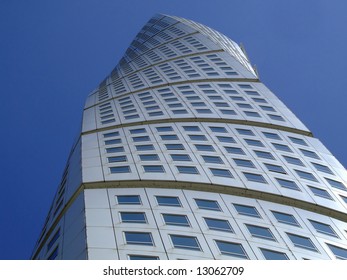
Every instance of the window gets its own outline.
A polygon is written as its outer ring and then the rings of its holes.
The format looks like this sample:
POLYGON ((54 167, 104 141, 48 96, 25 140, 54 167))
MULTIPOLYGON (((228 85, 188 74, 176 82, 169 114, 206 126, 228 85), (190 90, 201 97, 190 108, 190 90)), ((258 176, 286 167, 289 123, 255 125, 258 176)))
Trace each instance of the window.
POLYGON ((261 109, 265 111, 276 112, 276 110, 272 107, 271 106, 259 105, 261 109))
POLYGON ((49 251, 53 246, 60 236, 60 229, 57 230, 57 231, 47 244, 47 251, 49 251))
POLYGON ((208 127, 210 128, 212 132, 219 133, 227 133, 227 130, 223 127, 208 127))
POLYGON ((282 187, 295 190, 300 190, 300 189, 294 181, 287 180, 279 178, 275 178, 280 185, 282 187))
POLYGON ((271 231, 269 228, 257 226, 255 225, 246 224, 246 226, 249 231, 253 237, 255 237, 269 240, 276 241, 276 240, 271 231))
POLYGON ((202 155, 202 157, 206 163, 224 164, 222 163, 224 163, 222 159, 218 156, 210 156, 202 155))
POLYGON ((120 214, 122 222, 125 223, 147 223, 146 217, 145 213, 141 212, 121 212, 120 214))
POLYGON ((154 150, 154 146, 151 144, 147 145, 137 145, 135 146, 137 150, 138 151, 143 151, 154 150))
POLYGON ((239 87, 243 89, 252 89, 252 86, 247 84, 238 84, 239 87))
POLYGON ((166 132, 173 131, 173 128, 171 126, 168 126, 164 127, 156 127, 157 131, 160 132, 166 132))
POLYGON ((207 225, 210 230, 224 231, 233 233, 233 230, 230 225, 228 221, 226 220, 219 219, 209 218, 204 217, 204 219, 207 225))
POLYGON ((197 126, 183 126, 183 129, 186 131, 201 131, 199 127, 197 126))
POLYGON ((124 148, 122 147, 114 147, 112 148, 106 148, 106 153, 113 153, 124 152, 124 148))
POLYGON ((179 139, 177 135, 171 134, 173 135, 160 135, 161 139, 165 141, 165 140, 169 141, 170 140, 177 140, 179 139))
POLYGON ((131 129, 130 132, 132 134, 146 133, 146 129, 145 128, 141 128, 139 129, 131 129))
POLYGON ((185 154, 170 154, 171 157, 173 161, 191 161, 191 159, 189 155, 185 154))
POLYGON ((320 159, 320 158, 315 152, 303 149, 300 149, 300 150, 303 154, 304 155, 308 157, 314 158, 316 159, 320 159))
POLYGON ((318 251, 314 244, 313 243, 310 238, 293 234, 291 233, 286 233, 294 245, 296 247, 297 247, 313 251, 318 251))
POLYGON ((195 146, 198 151, 209 151, 214 152, 215 150, 212 145, 200 145, 196 144, 195 146))
POLYGON ((125 162, 127 161, 127 157, 125 156, 116 156, 114 157, 108 157, 108 162, 111 163, 121 162, 125 162))
POLYGON ((267 184, 267 182, 263 176, 259 174, 250 173, 246 172, 243 172, 244 175, 248 181, 256 182, 260 183, 264 183, 267 184))
POLYGON ((247 95, 254 96, 259 96, 259 93, 255 91, 244 90, 246 91, 244 91, 247 95))
POLYGON ((274 216, 279 223, 287 224, 290 225, 300 227, 299 223, 298 222, 293 215, 285 213, 275 211, 271 211, 274 216))
POLYGON ((144 167, 143 165, 144 171, 144 172, 153 173, 164 173, 165 171, 164 167, 161 165, 145 165, 144 167))
POLYGON ((211 173, 215 176, 220 177, 222 177, 233 178, 233 177, 230 171, 225 169, 210 168, 211 173))
POLYGON ((105 145, 109 145, 120 144, 122 142, 121 139, 114 139, 110 140, 106 140, 105 142, 105 145))
POLYGON ((300 178, 312 181, 314 181, 318 182, 318 181, 314 175, 308 172, 306 172, 299 170, 295 170, 295 171, 299 176, 300 178))
POLYGON ((233 158, 233 159, 237 166, 252 168, 255 168, 255 166, 251 160, 239 159, 237 159, 233 158))
POLYGON ((236 154, 240 154, 244 155, 245 153, 241 148, 235 147, 224 147, 228 153, 236 154))
POLYGON ((264 164, 268 170, 268 171, 273 172, 284 174, 288 174, 287 173, 282 166, 275 165, 266 163, 264 163, 264 164))
POLYGON ((302 139, 289 136, 289 138, 293 143, 305 146, 308 146, 306 142, 302 139))
POLYGON ((294 157, 287 156, 283 156, 283 157, 287 162, 288 163, 301 166, 304 166, 303 162, 299 159, 294 157))
POLYGON ((141 161, 157 161, 159 160, 159 156, 156 154, 141 154, 143 155, 139 155, 141 161))
POLYGON ((184 174, 199 174, 199 173, 196 167, 190 166, 176 166, 178 170, 179 173, 184 174))
POLYGON ((167 150, 185 150, 184 146, 181 144, 165 144, 167 150))
POLYGON ((312 186, 308 186, 310 190, 311 190, 314 195, 324 198, 332 200, 334 199, 332 197, 326 190, 318 188, 312 186))
POLYGON ((259 213, 255 207, 246 205, 237 204, 233 204, 233 205, 238 213, 238 214, 252 217, 261 218, 260 214, 259 213))
POLYGON ((166 225, 170 225, 179 226, 189 227, 190 225, 188 219, 186 215, 185 215, 167 214, 162 214, 166 225))
POLYGON ((338 237, 336 233, 330 225, 316 221, 312 220, 309 219, 309 220, 312 225, 317 231, 317 232, 331 236, 336 237, 338 237))
POLYGON ((221 254, 224 255, 232 256, 237 258, 248 259, 248 257, 242 245, 238 243, 229 242, 216 240, 217 247, 218 247, 221 254))
POLYGON ((245 141, 248 145, 253 146, 264 147, 264 145, 261 141, 257 140, 249 139, 245 139, 245 141))
POLYGON ((343 190, 346 190, 346 187, 340 182, 327 178, 325 178, 326 180, 330 185, 332 187, 343 190))
POLYGON ((250 111, 244 111, 244 112, 247 116, 254 117, 260 117, 260 114, 256 112, 250 111))
POLYGON ((159 206, 168 206, 177 207, 181 207, 181 203, 178 197, 164 196, 156 196, 156 199, 159 206))
POLYGON ((262 248, 260 248, 260 249, 266 260, 287 260, 289 259, 287 255, 285 253, 271 250, 262 248))
POLYGON ((139 136, 137 137, 132 137, 133 141, 136 142, 150 141, 150 137, 148 136, 139 136))
POLYGON ((199 199, 195 199, 195 201, 199 209, 211 210, 216 211, 221 211, 220 207, 217 201, 211 200, 199 199))
POLYGON ((196 141, 207 141, 207 138, 203 135, 188 135, 191 140, 196 141))
POLYGON ((273 120, 278 121, 285 121, 283 117, 278 115, 270 114, 267 115, 273 120))
POLYGON ((236 143, 236 142, 233 137, 219 136, 217 136, 217 137, 220 142, 231 143, 236 143))
POLYGON ((236 129, 239 134, 242 135, 248 135, 253 136, 256 134, 252 133, 254 132, 248 129, 237 129, 239 128, 236 129))
POLYGON ((292 154, 292 150, 286 145, 276 143, 272 143, 272 144, 275 148, 275 149, 286 152, 291 152, 292 154))
POLYGON ((130 173, 131 171, 129 166, 119 166, 115 167, 110 167, 110 171, 112 174, 119 173, 130 173))
POLYGON ((268 103, 265 99, 261 98, 252 98, 253 100, 254 101, 258 103, 268 103))
POLYGON ((170 237, 172 241, 174 248, 201 251, 200 245, 196 237, 191 236, 175 235, 170 234, 170 237))
POLYGON ((113 132, 109 133, 103 134, 104 138, 114 137, 119 136, 119 132, 113 132))
POLYGON ((129 255, 129 260, 159 260, 159 257, 155 256, 141 255, 129 255))
POLYGON ((254 150, 255 153, 259 158, 270 159, 274 160, 275 159, 273 155, 269 152, 261 151, 254 150))
POLYGON ((333 253, 337 259, 343 260, 347 260, 347 249, 343 248, 333 245, 327 243, 328 246, 333 253))
POLYGON ((126 243, 126 244, 133 245, 137 245, 154 246, 153 241, 151 233, 147 232, 124 232, 126 243))
POLYGON ((262 132, 265 137, 271 139, 282 140, 280 136, 278 134, 267 132, 262 132))
POLYGON ((319 164, 311 162, 312 164, 316 169, 316 170, 326 173, 330 174, 334 174, 329 167, 328 167, 324 165, 319 164))
POLYGON ((118 204, 122 204, 140 205, 141 203, 140 196, 138 195, 118 195, 117 198, 118 204))

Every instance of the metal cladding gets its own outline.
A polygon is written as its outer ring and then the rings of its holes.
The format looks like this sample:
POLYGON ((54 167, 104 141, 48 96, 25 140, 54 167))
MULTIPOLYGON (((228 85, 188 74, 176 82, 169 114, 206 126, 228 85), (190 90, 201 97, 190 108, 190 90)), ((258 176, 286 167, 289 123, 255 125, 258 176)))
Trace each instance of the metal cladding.
POLYGON ((73 146, 63 176, 32 258, 37 259, 347 259, 347 175, 345 169, 323 145, 287 107, 261 82, 242 49, 234 42, 220 33, 199 23, 177 17, 159 14, 150 19, 133 41, 123 57, 107 78, 88 96, 83 113, 83 122, 80 136, 73 146))

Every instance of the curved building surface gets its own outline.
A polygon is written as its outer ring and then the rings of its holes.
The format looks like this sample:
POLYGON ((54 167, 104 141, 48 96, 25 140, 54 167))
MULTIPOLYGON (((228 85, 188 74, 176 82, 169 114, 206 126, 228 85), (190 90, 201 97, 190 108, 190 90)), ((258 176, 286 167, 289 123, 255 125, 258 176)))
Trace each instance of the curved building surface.
POLYGON ((233 41, 212 29, 192 21, 172 16, 156 15, 140 31, 114 70, 87 99, 84 110, 81 133, 70 154, 64 174, 33 255, 32 259, 347 259, 347 177, 345 169, 325 147, 285 105, 261 82, 241 48, 233 41))

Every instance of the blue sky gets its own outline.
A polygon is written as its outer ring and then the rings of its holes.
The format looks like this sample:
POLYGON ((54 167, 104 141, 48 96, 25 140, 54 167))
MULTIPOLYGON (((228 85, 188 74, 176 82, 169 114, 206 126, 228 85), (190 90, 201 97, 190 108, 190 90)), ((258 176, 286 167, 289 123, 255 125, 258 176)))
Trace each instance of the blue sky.
POLYGON ((193 0, 33 0, 0 0, 0 54, 1 134, 0 143, 2 147, 0 157, 1 176, 0 217, 0 259, 25 259, 29 258, 40 231, 61 177, 70 148, 80 128, 82 111, 86 96, 98 85, 117 63, 136 34, 152 15, 160 13, 185 17, 205 24, 244 44, 252 63, 256 64, 262 81, 291 109, 343 164, 347 167, 346 130, 346 114, 347 92, 346 84, 347 38, 347 1, 294 0, 288 1, 265 0, 261 1, 221 0, 209 1, 193 0))

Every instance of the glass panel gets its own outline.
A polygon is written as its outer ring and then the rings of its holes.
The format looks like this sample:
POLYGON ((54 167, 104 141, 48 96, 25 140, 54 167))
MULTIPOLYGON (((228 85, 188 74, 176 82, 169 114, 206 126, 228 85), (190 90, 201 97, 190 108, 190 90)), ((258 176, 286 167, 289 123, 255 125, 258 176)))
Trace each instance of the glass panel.
POLYGON ((190 226, 187 216, 183 215, 167 214, 163 214, 163 217, 166 224, 167 225, 183 226, 188 227, 190 226))
POLYGON ((276 241, 276 240, 273 235, 270 229, 263 227, 252 225, 246 224, 246 226, 253 237, 256 237, 265 239, 269 240, 276 241))
POLYGON ((132 260, 159 260, 159 257, 155 256, 151 256, 139 255, 129 255, 129 259, 132 260))
POLYGON ((262 249, 260 249, 264 256, 266 260, 287 260, 289 259, 287 255, 284 253, 271 250, 260 248, 262 249))
POLYGON ((144 245, 149 246, 153 246, 153 242, 152 238, 151 233, 135 232, 126 232, 124 233, 125 235, 126 243, 129 244, 144 245))
POLYGON ((170 206, 181 207, 181 205, 180 201, 178 197, 160 196, 156 196, 157 201, 159 206, 170 206))
POLYGON ((201 251, 200 246, 196 237, 187 236, 177 235, 170 235, 172 242, 175 248, 176 248, 201 251))
POLYGON ((154 173, 164 173, 165 171, 163 166, 159 165, 146 165, 148 166, 143 166, 145 172, 154 173))
POLYGON ((199 173, 196 167, 188 166, 177 166, 178 172, 184 174, 199 174, 199 173))
POLYGON ((226 220, 217 219, 209 218, 204 218, 205 221, 209 229, 214 230, 222 231, 233 232, 233 231, 228 221, 226 220))
POLYGON ((293 215, 279 212, 273 211, 272 210, 273 215, 274 215, 278 222, 294 226, 300 226, 299 224, 293 215))
POLYGON ((238 243, 227 242, 223 241, 216 241, 216 243, 221 253, 222 254, 244 259, 248 259, 248 257, 242 245, 238 243))
POLYGON ((225 169, 222 169, 210 168, 211 171, 214 176, 222 177, 233 178, 233 177, 230 171, 225 169))
POLYGON ((325 190, 318 188, 310 186, 308 186, 314 195, 328 199, 333 200, 332 196, 325 190))
POLYGON ((250 181, 262 183, 265 183, 266 185, 267 182, 263 176, 259 174, 256 174, 244 172, 243 173, 249 182, 250 181))
POLYGON ((140 196, 138 195, 118 195, 117 198, 118 204, 137 204, 137 205, 141 204, 140 196))
POLYGON ((259 218, 261 218, 259 213, 255 207, 251 206, 237 204, 233 204, 235 208, 240 215, 244 215, 259 218))
POLYGON ((330 249, 336 257, 337 259, 346 260, 347 260, 347 249, 336 246, 335 245, 327 244, 330 249))
POLYGON ((172 154, 170 155, 173 161, 191 161, 191 159, 189 155, 185 154, 172 154))
POLYGON ((212 163, 221 164, 225 163, 223 161, 220 157, 216 156, 207 156, 203 155, 202 157, 206 163, 212 163))
POLYGON ((130 173, 131 171, 130 172, 130 167, 128 166, 120 166, 116 167, 110 167, 110 171, 112 174, 115 173, 130 173))
POLYGON ((275 178, 281 186, 282 187, 291 189, 296 190, 300 190, 296 183, 292 181, 287 180, 278 178, 275 178))
POLYGON ((332 236, 337 237, 338 237, 336 233, 330 225, 318 222, 313 220, 309 220, 310 222, 317 231, 317 232, 332 236))
POLYGON ((221 211, 220 207, 217 201, 209 200, 199 199, 195 199, 195 201, 199 209, 203 209, 217 211, 221 211))
POLYGON ((156 154, 145 154, 143 155, 139 155, 141 161, 157 161, 159 160, 159 156, 156 154))
POLYGON ((293 234, 289 233, 287 233, 288 236, 295 246, 298 247, 309 250, 314 251, 318 251, 314 244, 313 243, 310 238, 293 234))

